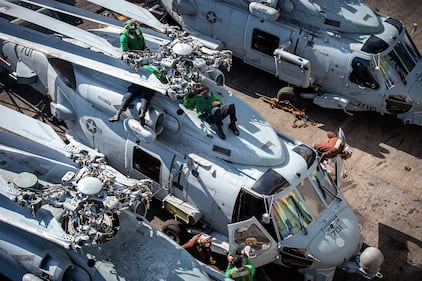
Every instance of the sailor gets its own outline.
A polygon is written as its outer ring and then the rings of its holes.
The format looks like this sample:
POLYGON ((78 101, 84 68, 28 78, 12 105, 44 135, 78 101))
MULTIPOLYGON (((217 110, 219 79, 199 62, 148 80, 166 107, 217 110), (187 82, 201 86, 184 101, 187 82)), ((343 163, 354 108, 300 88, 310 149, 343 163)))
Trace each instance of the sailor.
POLYGON ((250 246, 246 246, 242 251, 241 254, 234 257, 230 255, 227 256, 228 265, 225 274, 226 277, 229 277, 237 281, 252 281, 256 270, 254 266, 249 257, 250 246), (245 260, 245 264, 244 261, 242 261, 245 260))
POLYGON ((352 151, 350 147, 332 131, 328 131, 327 134, 328 139, 314 145, 312 146, 316 149, 320 156, 320 162, 333 158, 338 155, 344 159, 350 158, 352 154, 352 151))
POLYGON ((212 258, 211 253, 211 243, 212 237, 209 235, 201 232, 192 237, 189 241, 182 245, 182 248, 186 249, 190 254, 196 258, 204 263, 213 265, 217 262, 212 258))
MULTIPOLYGON (((137 96, 141 98, 140 103, 141 101, 139 112, 139 117, 140 123, 143 127, 145 124, 145 115, 148 109, 149 103, 155 92, 147 88, 143 88, 140 86, 135 84, 131 84, 128 88, 126 93, 123 98, 120 106, 115 115, 109 118, 109 122, 114 122, 119 120, 121 113, 125 111, 129 105, 137 96)), ((168 83, 166 76, 160 73, 155 67, 148 65, 144 65, 143 68, 149 71, 158 79, 163 83, 168 83)))
POLYGON ((192 92, 185 95, 183 100, 184 106, 189 107, 194 107, 199 117, 203 117, 205 121, 211 124, 215 123, 217 127, 217 133, 220 138, 224 140, 226 137, 222 129, 223 121, 227 116, 230 116, 230 123, 228 126, 237 137, 240 134, 235 122, 237 122, 235 105, 231 104, 223 105, 219 98, 206 87, 199 87, 197 90, 192 92))
POLYGON ((136 22, 136 21, 132 19, 127 21, 123 29, 120 34, 120 45, 123 52, 132 51, 142 50, 146 49, 146 46, 144 38, 141 30, 139 26, 136 22))

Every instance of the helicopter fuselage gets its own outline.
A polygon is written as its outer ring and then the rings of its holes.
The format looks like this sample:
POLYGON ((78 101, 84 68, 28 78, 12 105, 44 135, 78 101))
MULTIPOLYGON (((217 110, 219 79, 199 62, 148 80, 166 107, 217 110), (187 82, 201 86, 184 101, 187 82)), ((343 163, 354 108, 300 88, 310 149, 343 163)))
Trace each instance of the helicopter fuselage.
POLYGON ((375 111, 381 113, 397 115, 405 124, 422 125, 422 107, 421 82, 422 63, 421 56, 402 23, 397 20, 375 14, 363 2, 348 3, 339 2, 340 8, 335 10, 335 3, 317 5, 321 0, 311 4, 306 1, 250 1, 249 6, 243 1, 217 1, 186 0, 182 1, 161 1, 167 12, 185 29, 198 36, 221 42, 221 47, 233 50, 233 55, 241 59, 246 63, 273 74, 295 88, 300 97, 311 99, 319 106, 332 109, 341 109, 345 111, 375 111))

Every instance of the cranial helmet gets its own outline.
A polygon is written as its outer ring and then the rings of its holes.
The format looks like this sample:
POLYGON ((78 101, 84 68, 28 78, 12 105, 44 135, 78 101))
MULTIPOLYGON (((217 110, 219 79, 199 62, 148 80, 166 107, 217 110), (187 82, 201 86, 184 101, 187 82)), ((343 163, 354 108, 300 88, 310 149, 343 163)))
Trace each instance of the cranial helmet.
POLYGON ((126 23, 127 29, 136 29, 137 27, 136 21, 132 19, 128 20, 126 23))

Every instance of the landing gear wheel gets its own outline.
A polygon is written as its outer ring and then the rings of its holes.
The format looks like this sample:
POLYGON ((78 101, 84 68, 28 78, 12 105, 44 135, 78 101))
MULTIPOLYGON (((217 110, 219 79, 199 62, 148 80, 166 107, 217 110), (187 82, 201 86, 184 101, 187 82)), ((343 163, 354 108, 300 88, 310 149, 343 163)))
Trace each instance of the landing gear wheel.
POLYGON ((285 87, 284 87, 279 90, 276 96, 277 101, 280 103, 287 100, 288 102, 292 103, 296 101, 296 97, 294 92, 294 88, 289 86, 285 87))
POLYGON ((185 239, 186 235, 186 231, 184 226, 181 222, 174 220, 171 219, 164 222, 162 226, 162 232, 179 244, 181 244, 185 239))

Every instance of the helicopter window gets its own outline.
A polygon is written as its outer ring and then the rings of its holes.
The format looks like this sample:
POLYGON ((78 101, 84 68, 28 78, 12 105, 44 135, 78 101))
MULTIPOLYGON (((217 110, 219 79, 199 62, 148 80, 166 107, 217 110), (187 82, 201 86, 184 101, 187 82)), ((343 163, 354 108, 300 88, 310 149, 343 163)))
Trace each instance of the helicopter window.
POLYGON ((254 29, 253 32, 252 37, 251 48, 268 55, 273 56, 274 51, 278 48, 279 44, 279 37, 257 29, 254 29))
POLYGON ((403 24, 399 21, 395 19, 391 18, 388 18, 384 21, 392 25, 397 29, 399 33, 401 33, 403 29, 403 24))
POLYGON ((336 27, 340 27, 341 23, 340 22, 335 20, 325 18, 327 19, 324 20, 324 24, 329 25, 336 27))
POLYGON ((355 57, 352 62, 352 66, 353 70, 350 74, 349 79, 352 82, 364 87, 367 87, 373 89, 377 89, 379 88, 379 84, 373 72, 373 66, 372 62, 368 61, 368 60, 357 57, 355 57))
POLYGON ((407 30, 404 31, 406 31, 403 37, 403 42, 406 46, 409 52, 413 58, 416 63, 421 57, 420 53, 419 52, 411 38, 407 30))
POLYGON ((234 233, 234 240, 239 246, 239 248, 243 248, 248 245, 251 247, 251 255, 260 255, 268 249, 270 248, 271 244, 270 240, 266 236, 262 231, 257 224, 252 224, 245 227, 241 227, 237 229, 234 233))
POLYGON ((242 189, 239 194, 233 216, 232 222, 237 222, 251 218, 253 216, 257 216, 257 214, 262 214, 266 212, 264 202, 262 198, 258 198, 254 196, 242 189))
POLYGON ((367 53, 376 54, 386 50, 390 46, 386 42, 378 37, 371 35, 362 47, 361 49, 362 51, 367 53))
POLYGON ((297 153, 304 158, 307 164, 307 168, 310 168, 314 162, 316 158, 316 154, 315 151, 305 145, 298 145, 292 150, 297 153))
POLYGON ((67 86, 73 89, 76 89, 76 81, 74 73, 73 64, 67 61, 61 60, 63 59, 53 58, 49 58, 48 61, 59 74, 67 86))
POLYGON ((320 215, 326 208, 324 204, 319 197, 313 186, 308 178, 306 178, 298 187, 298 189, 303 198, 305 202, 312 214, 315 218, 319 217, 320 215))
POLYGON ((266 195, 270 195, 281 192, 284 188, 288 187, 289 185, 288 181, 283 177, 272 169, 269 169, 258 179, 252 187, 251 189, 258 193, 266 195))
POLYGON ((329 205, 337 195, 338 192, 336 188, 332 178, 331 177, 326 171, 326 170, 321 169, 321 166, 317 166, 317 169, 312 172, 310 176, 310 179, 313 184, 318 190, 326 204, 329 205))
POLYGON ((272 215, 276 222, 277 227, 282 238, 285 239, 297 233, 306 227, 312 222, 312 218, 305 207, 305 203, 297 193, 296 191, 292 191, 292 192, 285 196, 277 199, 273 201, 272 208, 272 215))
POLYGON ((394 48, 394 50, 405 66, 405 68, 406 74, 410 72, 415 66, 415 64, 416 64, 414 60, 410 55, 404 44, 402 42, 398 42, 394 48))
MULTIPOLYGON (((259 219, 261 215, 267 212, 264 203, 264 199, 255 197, 249 193, 242 189, 241 189, 235 206, 233 215, 232 220, 233 223, 245 220, 250 218, 254 216, 259 219)), ((272 224, 268 224, 262 223, 267 232, 271 234, 273 238, 277 239, 276 237, 275 230, 272 224)))
POLYGON ((387 88, 388 89, 400 82, 403 77, 404 79, 404 73, 402 69, 401 64, 396 63, 395 59, 393 58, 397 58, 394 53, 393 54, 389 54, 384 57, 380 57, 379 64, 380 70, 383 76, 384 82, 387 88))
POLYGON ((155 181, 155 182, 159 182, 160 169, 161 165, 161 161, 137 147, 134 148, 133 157, 133 168, 137 170, 143 174, 145 176, 155 181))

